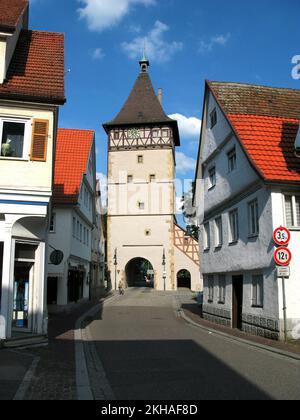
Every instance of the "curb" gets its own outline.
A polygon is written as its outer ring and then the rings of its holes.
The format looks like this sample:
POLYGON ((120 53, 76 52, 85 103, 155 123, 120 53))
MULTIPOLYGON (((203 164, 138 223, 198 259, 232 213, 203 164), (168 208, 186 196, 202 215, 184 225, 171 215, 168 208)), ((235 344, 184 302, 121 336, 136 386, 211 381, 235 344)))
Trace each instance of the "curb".
POLYGON ((37 367, 40 361, 40 357, 34 357, 34 359, 31 365, 27 371, 15 395, 13 399, 15 401, 21 401, 25 400, 25 397, 35 373, 37 367))
POLYGON ((93 392, 92 391, 89 377, 86 358, 84 346, 85 341, 83 324, 85 319, 96 314, 103 304, 103 303, 112 299, 116 296, 114 294, 105 298, 99 303, 89 310, 84 314, 76 321, 75 328, 74 338, 75 342, 75 357, 76 377, 77 399, 81 401, 90 401, 94 400, 93 392))
POLYGON ((181 308, 179 303, 177 300, 177 312, 179 316, 189 324, 195 327, 204 331, 209 332, 227 339, 230 341, 232 341, 247 345, 251 347, 269 352, 287 358, 297 361, 300 361, 300 356, 293 353, 282 350, 276 349, 272 347, 265 345, 246 340, 238 337, 235 337, 231 335, 214 329, 213 327, 209 328, 201 325, 197 323, 187 316, 181 308))

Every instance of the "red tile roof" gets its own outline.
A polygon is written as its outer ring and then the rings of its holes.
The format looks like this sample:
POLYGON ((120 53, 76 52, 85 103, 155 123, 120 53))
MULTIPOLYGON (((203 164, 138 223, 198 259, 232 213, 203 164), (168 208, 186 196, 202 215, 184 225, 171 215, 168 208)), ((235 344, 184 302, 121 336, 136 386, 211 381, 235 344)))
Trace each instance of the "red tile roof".
POLYGON ((48 32, 23 30, 20 35, 13 57, 8 70, 6 81, 0 85, 0 99, 7 99, 26 100, 60 104, 65 103, 64 84, 64 35, 60 33, 54 33, 48 32))
POLYGON ((232 126, 251 162, 262 178, 268 181, 285 182, 291 182, 300 181, 300 159, 295 156, 295 141, 299 127, 300 109, 300 90, 283 89, 258 86, 228 83, 208 82, 217 100, 232 126))
POLYGON ((229 119, 237 133, 249 157, 264 178, 269 181, 300 181, 300 159, 295 156, 294 144, 299 126, 299 120, 293 119, 270 117, 247 115, 238 115, 228 114, 229 119))
POLYGON ((4 31, 6 30, 13 33, 21 17, 28 6, 28 0, 0 0, 0 29, 4 31))
POLYGON ((94 131, 89 130, 59 129, 57 136, 55 166, 54 191, 54 204, 67 204, 76 205, 78 201, 78 198, 83 177, 86 172, 88 165, 88 161, 93 143, 94 139, 94 131))

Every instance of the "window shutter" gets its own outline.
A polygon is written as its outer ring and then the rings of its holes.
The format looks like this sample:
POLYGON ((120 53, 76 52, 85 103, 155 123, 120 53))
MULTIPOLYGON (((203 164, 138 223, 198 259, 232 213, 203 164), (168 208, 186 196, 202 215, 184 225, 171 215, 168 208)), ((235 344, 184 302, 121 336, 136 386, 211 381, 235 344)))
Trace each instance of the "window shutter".
POLYGON ((47 152, 48 133, 49 129, 49 120, 41 120, 35 119, 33 122, 32 138, 31 151, 31 161, 41 161, 46 162, 47 152))

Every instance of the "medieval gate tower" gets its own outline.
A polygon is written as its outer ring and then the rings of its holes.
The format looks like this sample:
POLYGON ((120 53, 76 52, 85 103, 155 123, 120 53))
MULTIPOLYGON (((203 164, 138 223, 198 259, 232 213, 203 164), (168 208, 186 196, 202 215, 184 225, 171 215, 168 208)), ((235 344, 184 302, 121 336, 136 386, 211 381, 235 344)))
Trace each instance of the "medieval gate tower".
POLYGON ((177 121, 170 119, 164 112, 161 102, 161 90, 156 97, 148 72, 149 62, 145 55, 140 62, 140 73, 128 99, 118 115, 111 121, 104 125, 108 138, 108 267, 110 273, 112 289, 115 289, 121 279, 128 286, 143 286, 149 279, 156 290, 177 290, 177 274, 182 270, 188 270, 191 276, 191 288, 197 290, 201 289, 199 270, 198 247, 196 242, 185 235, 184 231, 175 222, 175 147, 180 145, 180 141, 177 121))

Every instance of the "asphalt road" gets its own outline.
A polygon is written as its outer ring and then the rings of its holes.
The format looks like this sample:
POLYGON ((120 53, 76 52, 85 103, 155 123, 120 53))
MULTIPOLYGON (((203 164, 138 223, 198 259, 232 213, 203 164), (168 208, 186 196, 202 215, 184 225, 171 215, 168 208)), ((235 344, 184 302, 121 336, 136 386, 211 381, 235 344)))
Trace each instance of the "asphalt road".
POLYGON ((106 303, 101 314, 89 326, 91 336, 96 346, 98 355, 103 365, 110 386, 117 400, 263 400, 274 399, 279 400, 300 399, 300 363, 277 355, 220 337, 191 326, 177 316, 174 301, 174 294, 156 292, 149 289, 132 289, 123 296, 106 303))

